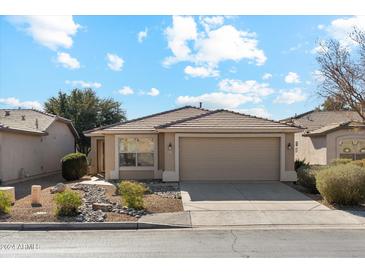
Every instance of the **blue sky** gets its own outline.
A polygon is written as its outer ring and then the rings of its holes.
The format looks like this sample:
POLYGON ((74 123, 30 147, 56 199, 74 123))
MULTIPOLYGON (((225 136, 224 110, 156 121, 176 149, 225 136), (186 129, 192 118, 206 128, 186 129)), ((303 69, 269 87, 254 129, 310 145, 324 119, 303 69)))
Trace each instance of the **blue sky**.
POLYGON ((57 94, 58 90, 69 91, 75 87, 92 86, 100 97, 110 97, 122 102, 129 119, 189 104, 196 105, 201 101, 206 108, 225 108, 256 115, 279 119, 309 110, 319 105, 322 100, 315 93, 320 77, 316 71, 318 67, 315 60, 315 54, 318 41, 329 38, 336 38, 346 44, 346 35, 354 25, 365 28, 364 17, 340 16, 193 16, 99 16, 7 17, 1 16, 0 21, 0 108, 25 107, 41 108, 46 99, 57 94))

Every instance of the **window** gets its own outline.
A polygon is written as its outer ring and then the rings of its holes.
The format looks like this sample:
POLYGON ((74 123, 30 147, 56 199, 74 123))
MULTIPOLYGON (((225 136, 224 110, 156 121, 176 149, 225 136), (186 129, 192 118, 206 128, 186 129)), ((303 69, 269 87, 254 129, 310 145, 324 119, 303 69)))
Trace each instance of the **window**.
POLYGON ((154 141, 152 137, 128 137, 119 139, 119 167, 154 167, 154 141))
POLYGON ((355 160, 364 159, 365 157, 365 140, 363 139, 359 139, 356 138, 352 139, 345 139, 339 142, 340 159, 341 158, 347 158, 355 160))

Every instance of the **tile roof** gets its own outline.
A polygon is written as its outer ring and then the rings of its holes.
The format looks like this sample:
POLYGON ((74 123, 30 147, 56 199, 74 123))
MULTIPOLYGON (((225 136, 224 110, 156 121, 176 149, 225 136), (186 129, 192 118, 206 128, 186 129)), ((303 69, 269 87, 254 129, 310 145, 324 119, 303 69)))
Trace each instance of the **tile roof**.
POLYGON ((357 112, 353 111, 318 111, 314 110, 297 116, 288 118, 283 120, 282 121, 306 128, 307 131, 313 131, 323 127, 328 126, 332 124, 338 124, 351 121, 362 121, 361 116, 357 112))
POLYGON ((335 130, 345 128, 364 128, 365 130, 365 124, 364 122, 352 121, 347 121, 347 122, 331 124, 311 131, 303 135, 313 136, 316 135, 324 135, 335 130))
POLYGON ((22 132, 26 133, 37 134, 46 134, 46 131, 51 124, 56 120, 67 123, 74 135, 78 136, 76 131, 73 126, 70 120, 54 115, 37 110, 33 109, 0 109, 0 130, 9 130, 22 132))
POLYGON ((98 128, 91 130, 83 132, 85 133, 89 133, 101 130, 114 131, 124 130, 139 131, 154 131, 156 127, 168 123, 189 117, 195 116, 201 114, 208 112, 208 110, 203 109, 190 106, 186 106, 180 108, 158 113, 151 115, 123 122, 118 123, 116 124, 98 128))
POLYGON ((217 129, 227 130, 232 129, 232 131, 244 129, 250 130, 251 129, 267 131, 274 130, 294 130, 299 128, 285 123, 253 116, 226 110, 223 109, 210 111, 206 109, 198 108, 190 106, 186 106, 181 108, 171 110, 115 124, 83 132, 87 134, 107 132, 110 133, 121 131, 150 131, 174 129, 203 129, 201 130, 208 129, 212 130, 217 129))
POLYGON ((198 115, 194 117, 191 117, 163 125, 162 125, 157 128, 164 129, 210 129, 239 130, 245 129, 249 130, 252 129, 259 130, 261 129, 266 131, 268 130, 295 129, 296 127, 289 125, 285 123, 240 113, 221 109, 208 112, 198 115))

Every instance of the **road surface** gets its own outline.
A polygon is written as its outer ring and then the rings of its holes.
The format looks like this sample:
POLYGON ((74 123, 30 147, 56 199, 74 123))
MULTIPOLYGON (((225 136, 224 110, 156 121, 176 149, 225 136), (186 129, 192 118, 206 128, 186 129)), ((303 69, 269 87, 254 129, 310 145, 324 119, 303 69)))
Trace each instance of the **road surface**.
POLYGON ((256 230, 252 229, 216 230, 189 230, 149 230, 127 231, 50 231, 46 232, 34 231, 0 231, 0 257, 365 257, 365 229, 292 229, 256 230))

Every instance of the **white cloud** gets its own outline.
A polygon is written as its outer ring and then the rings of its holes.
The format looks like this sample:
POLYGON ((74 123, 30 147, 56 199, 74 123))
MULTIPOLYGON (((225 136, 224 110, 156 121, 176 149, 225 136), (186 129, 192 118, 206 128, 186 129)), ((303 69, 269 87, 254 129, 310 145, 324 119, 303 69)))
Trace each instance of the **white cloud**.
POLYGON ((186 74, 192 77, 199 77, 203 78, 210 77, 215 77, 219 76, 219 71, 209 67, 193 67, 189 65, 190 66, 186 66, 184 70, 185 74, 186 74))
POLYGON ((350 46, 356 43, 350 38, 347 36, 353 31, 354 27, 360 28, 358 29, 365 31, 365 16, 352 16, 354 17, 349 17, 339 18, 332 21, 329 26, 319 25, 318 28, 324 30, 333 38, 340 41, 343 46, 350 46))
POLYGON ((207 93, 197 96, 179 96, 176 101, 177 104, 183 105, 198 104, 200 101, 209 107, 218 107, 232 109, 236 109, 242 104, 249 102, 254 102, 256 103, 260 101, 256 98, 237 93, 235 94, 231 93, 219 92, 214 92, 212 93, 207 93))
POLYGON ((195 46, 197 51, 194 57, 195 61, 216 65, 221 62, 228 60, 239 61, 243 59, 247 59, 256 62, 257 65, 263 65, 266 61, 266 57, 263 50, 257 48, 258 41, 255 38, 255 34, 243 31, 240 31, 231 25, 225 25, 217 29, 208 32, 205 37, 197 40, 195 46))
POLYGON ((173 20, 172 27, 166 28, 165 32, 168 42, 168 46, 172 52, 174 56, 166 58, 164 62, 165 65, 169 65, 180 61, 184 61, 188 60, 190 55, 191 51, 188 45, 188 41, 197 39, 197 26, 195 20, 190 16, 173 16, 173 20))
POLYGON ((155 88, 151 88, 151 89, 148 93, 147 91, 147 95, 152 96, 157 96, 161 93, 160 92, 159 90, 155 88))
POLYGON ((78 60, 75 58, 70 56, 70 54, 63 52, 59 52, 58 54, 57 52, 57 57, 56 61, 64 67, 70 69, 78 69, 80 68, 80 64, 78 60))
POLYGON ((245 114, 251 115, 264 118, 270 118, 272 116, 266 109, 261 107, 256 107, 258 108, 241 109, 231 109, 232 111, 239 112, 245 114))
POLYGON ((121 71, 124 63, 124 60, 122 58, 115 54, 109 53, 107 53, 108 67, 112 70, 117 71, 121 71))
POLYGON ((306 99, 306 95, 304 94, 300 88, 293 88, 295 89, 288 90, 284 90, 280 91, 280 93, 276 98, 273 103, 291 104, 298 102, 304 101, 306 99))
POLYGON ((13 107, 30 108, 38 109, 39 110, 43 110, 43 106, 40 102, 36 101, 21 101, 18 99, 14 97, 9 97, 7 98, 0 98, 0 104, 2 104, 13 107))
POLYGON ((128 86, 126 86, 122 87, 119 91, 118 89, 118 93, 122 94, 123 95, 130 95, 134 94, 134 90, 128 86))
POLYGON ((81 80, 75 80, 69 81, 71 80, 66 80, 65 83, 74 86, 79 86, 83 88, 100 88, 102 86, 101 83, 97 82, 88 82, 81 80))
POLYGON ((209 67, 213 69, 217 68, 220 62, 229 60, 237 62, 246 59, 259 65, 263 65, 266 61, 266 57, 263 50, 258 48, 258 41, 255 33, 239 30, 231 25, 221 25, 225 21, 220 17, 202 17, 199 23, 203 25, 203 30, 199 32, 198 27, 193 17, 187 16, 173 16, 173 21, 172 26, 167 28, 165 32, 168 42, 168 46, 173 55, 164 59, 164 65, 171 65, 178 62, 187 61, 192 63, 200 67, 209 67), (211 29, 213 25, 215 28, 211 29))
POLYGON ((294 72, 289 72, 285 77, 284 79, 286 83, 300 83, 300 78, 298 74, 294 72))
POLYGON ((140 31, 137 36, 138 42, 141 43, 147 38, 148 33, 148 29, 146 27, 144 31, 140 31))
POLYGON ((264 83, 259 83, 254 80, 250 80, 244 81, 233 79, 222 79, 218 84, 218 91, 209 93, 205 93, 197 96, 179 96, 176 101, 177 103, 182 105, 191 104, 197 104, 200 102, 202 102, 209 107, 214 107, 230 109, 239 109, 239 106, 246 103, 257 103, 261 102, 263 97, 267 96, 273 93, 274 91, 268 84, 264 83))
POLYGON ((316 70, 312 72, 312 76, 315 81, 318 82, 322 82, 326 79, 325 78, 321 71, 317 70, 316 70))
POLYGON ((270 73, 265 73, 262 77, 263 80, 267 80, 271 79, 273 75, 270 73))
POLYGON ((222 91, 234 93, 250 94, 252 96, 260 97, 269 95, 273 93, 274 91, 273 89, 269 87, 269 84, 263 83, 258 83, 257 81, 253 80, 249 80, 245 81, 230 79, 224 79, 220 81, 218 85, 220 90, 222 91))
POLYGON ((72 16, 8 16, 10 22, 19 29, 26 32, 29 35, 38 43, 44 46, 53 50, 57 50, 59 48, 71 48, 73 44, 73 37, 81 26, 79 24, 75 23, 72 16))
POLYGON ((205 31, 209 31, 210 29, 215 28, 224 24, 224 16, 201 16, 200 18, 200 22, 203 26, 205 29, 205 31))

